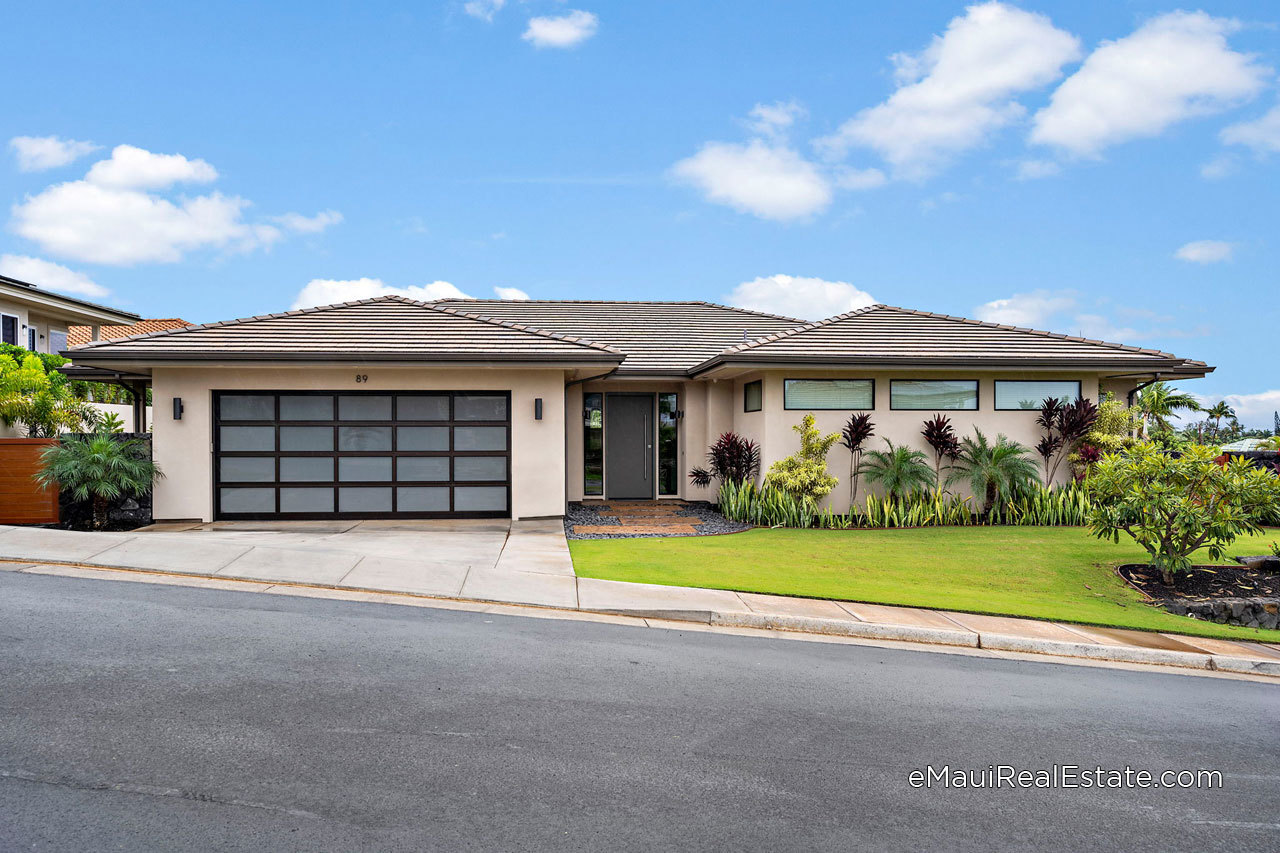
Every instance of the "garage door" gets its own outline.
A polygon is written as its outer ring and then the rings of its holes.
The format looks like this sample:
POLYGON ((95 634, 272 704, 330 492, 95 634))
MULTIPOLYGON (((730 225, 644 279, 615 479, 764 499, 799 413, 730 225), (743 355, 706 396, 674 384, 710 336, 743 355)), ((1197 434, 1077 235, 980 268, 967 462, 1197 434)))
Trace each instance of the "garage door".
POLYGON ((262 519, 507 517, 510 505, 510 396, 508 392, 281 392, 214 392, 214 456, 215 518, 224 519, 262 519))

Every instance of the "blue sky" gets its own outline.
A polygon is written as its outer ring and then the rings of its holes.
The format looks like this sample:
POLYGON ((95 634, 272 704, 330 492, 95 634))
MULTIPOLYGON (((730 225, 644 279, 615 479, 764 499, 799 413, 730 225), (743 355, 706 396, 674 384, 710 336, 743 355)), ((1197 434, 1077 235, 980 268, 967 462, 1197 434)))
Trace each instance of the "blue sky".
POLYGON ((403 288, 413 295, 524 293, 535 298, 709 299, 814 318, 874 301, 1112 339, 1206 360, 1219 370, 1187 390, 1234 402, 1246 422, 1268 426, 1280 400, 1275 352, 1280 234, 1280 11, 1273 3, 1215 2, 1200 7, 1146 2, 853 4, 446 0, 438 3, 79 3, 7 4, 3 15, 9 73, 0 94, 8 144, 0 178, 8 209, 0 244, 0 271, 151 315, 211 321, 403 288))

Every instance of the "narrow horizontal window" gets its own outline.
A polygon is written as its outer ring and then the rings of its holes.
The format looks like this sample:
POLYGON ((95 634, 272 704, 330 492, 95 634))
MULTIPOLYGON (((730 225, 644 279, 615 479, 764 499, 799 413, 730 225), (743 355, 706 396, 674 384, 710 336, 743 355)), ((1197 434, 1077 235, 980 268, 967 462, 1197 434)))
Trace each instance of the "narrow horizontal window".
POLYGON ((761 411, 763 403, 762 396, 762 380, 758 380, 747 383, 743 386, 744 398, 744 412, 754 412, 761 411))
POLYGON ((995 409, 1000 410, 1036 410, 1040 408, 1044 400, 1050 398, 1057 399, 1065 403, 1074 402, 1080 395, 1082 384, 1078 381, 1026 381, 996 380, 995 385, 995 409))
POLYGON ((891 410, 978 410, 978 380, 892 380, 890 391, 891 410))
POLYGON ((785 379, 784 384, 784 408, 790 410, 874 410, 874 381, 869 379, 785 379))

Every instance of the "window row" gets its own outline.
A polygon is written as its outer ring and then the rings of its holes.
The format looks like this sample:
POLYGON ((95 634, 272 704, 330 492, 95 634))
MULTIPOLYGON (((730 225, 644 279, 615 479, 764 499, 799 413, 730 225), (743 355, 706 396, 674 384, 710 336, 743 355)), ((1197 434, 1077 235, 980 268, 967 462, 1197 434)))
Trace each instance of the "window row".
POLYGON ((503 395, 464 394, 414 395, 278 395, 278 414, 276 394, 222 394, 219 398, 219 418, 223 421, 392 421, 505 421, 508 417, 507 397, 503 395))
POLYGON ((420 482, 477 481, 506 481, 508 473, 506 456, 479 456, 341 457, 317 456, 279 457, 279 467, 277 472, 277 457, 234 456, 220 458, 218 462, 219 481, 225 483, 308 482, 350 482, 389 481, 420 482))
MULTIPOLYGON (((871 379, 785 379, 784 384, 784 408, 788 410, 871 410, 875 408, 875 381, 871 379)), ((890 408, 894 410, 977 410, 979 406, 979 380, 890 380, 890 408)), ((1069 403, 1081 395, 1081 383, 1077 381, 1043 380, 995 380, 995 410, 1021 410, 1038 409, 1044 399, 1053 398, 1069 403)), ((763 387, 761 379, 744 384, 743 408, 745 412, 761 411, 763 407, 763 387)))
POLYGON ((507 509, 507 486, 353 487, 287 487, 224 487, 219 490, 220 514, 329 513, 432 513, 501 512, 507 509))
POLYGON ((307 452, 450 451, 506 451, 508 442, 507 426, 471 426, 441 427, 385 426, 220 426, 219 431, 219 450, 223 452, 307 452))

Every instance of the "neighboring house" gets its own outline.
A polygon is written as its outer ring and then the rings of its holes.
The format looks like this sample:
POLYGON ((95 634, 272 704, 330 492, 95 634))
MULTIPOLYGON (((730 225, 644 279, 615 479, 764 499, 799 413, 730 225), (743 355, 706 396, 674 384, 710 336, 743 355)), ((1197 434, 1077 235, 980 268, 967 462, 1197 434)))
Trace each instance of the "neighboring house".
MULTIPOLYGON (((764 468, 798 448, 793 425, 812 411, 824 430, 837 431, 854 411, 872 411, 877 436, 923 448, 921 422, 936 412, 948 413, 962 437, 976 428, 1033 445, 1038 438, 1034 407, 1047 395, 1096 398, 1105 390, 1123 398, 1143 382, 1203 376, 1214 368, 1162 352, 879 305, 813 323, 699 302, 510 301, 467 300, 422 303, 392 296, 88 344, 71 352, 77 364, 151 379, 158 411, 153 434, 155 458, 168 474, 156 486, 155 515, 162 519, 561 516, 567 502, 584 499, 714 498, 714 490, 693 488, 687 476, 720 432, 735 430, 761 443, 764 468)), ((849 458, 838 446, 829 457, 832 472, 843 478, 849 458)), ((830 504, 843 511, 841 488, 830 504)))
MULTIPOLYGON (((97 340, 115 340, 163 331, 185 328, 194 324, 178 318, 142 319, 132 324, 101 326, 97 340)), ((135 424, 131 422, 139 413, 135 406, 127 403, 95 402, 91 404, 102 413, 117 415, 129 430, 150 431, 153 419, 151 406, 147 405, 141 413, 142 422, 135 424)), ((68 347, 75 347, 87 344, 94 340, 92 328, 87 326, 71 326, 68 335, 68 347)), ((77 372, 73 369, 67 372, 74 377, 77 372)))

